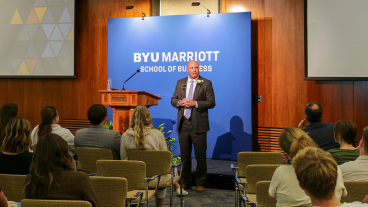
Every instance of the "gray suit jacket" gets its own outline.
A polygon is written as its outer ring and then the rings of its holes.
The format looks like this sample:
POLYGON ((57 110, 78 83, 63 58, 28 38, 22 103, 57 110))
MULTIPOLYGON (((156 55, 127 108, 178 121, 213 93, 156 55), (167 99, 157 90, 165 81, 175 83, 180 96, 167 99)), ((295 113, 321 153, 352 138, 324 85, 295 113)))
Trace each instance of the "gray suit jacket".
MULTIPOLYGON (((214 92, 211 81, 199 76, 198 80, 203 80, 203 84, 197 84, 193 96, 193 100, 197 101, 198 108, 192 107, 192 111, 191 115, 193 130, 197 133, 201 133, 209 131, 208 109, 215 108, 215 97, 214 92)), ((186 88, 182 87, 182 86, 187 84, 188 77, 180 79, 177 83, 171 102, 172 106, 178 108, 177 129, 178 132, 179 127, 183 119, 183 115, 185 107, 179 106, 178 102, 184 98, 186 98, 186 88)))
POLYGON ((120 160, 120 149, 121 137, 119 133, 119 132, 113 130, 105 129, 103 126, 99 125, 93 125, 89 128, 81 129, 76 132, 75 135, 74 141, 75 147, 85 147, 102 148, 109 149, 112 151, 114 160, 120 160))

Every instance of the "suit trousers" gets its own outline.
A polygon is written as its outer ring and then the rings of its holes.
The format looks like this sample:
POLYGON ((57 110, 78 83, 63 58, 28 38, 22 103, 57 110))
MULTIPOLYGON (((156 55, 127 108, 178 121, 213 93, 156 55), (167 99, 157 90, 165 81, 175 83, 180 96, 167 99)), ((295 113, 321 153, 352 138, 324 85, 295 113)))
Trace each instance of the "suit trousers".
POLYGON ((206 149, 207 150, 207 132, 201 133, 195 133, 192 128, 192 124, 190 120, 184 119, 181 122, 181 126, 179 132, 179 141, 181 154, 182 164, 182 170, 181 175, 183 184, 191 186, 192 185, 191 170, 191 159, 192 145, 193 143, 195 156, 197 163, 196 169, 195 180, 197 186, 204 186, 206 180, 207 174, 206 149))

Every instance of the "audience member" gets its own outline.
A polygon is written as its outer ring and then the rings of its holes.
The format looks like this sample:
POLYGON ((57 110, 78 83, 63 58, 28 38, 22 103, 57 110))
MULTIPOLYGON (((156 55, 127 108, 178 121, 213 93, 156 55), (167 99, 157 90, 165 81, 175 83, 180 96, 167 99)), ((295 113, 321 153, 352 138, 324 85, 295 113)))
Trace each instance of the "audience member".
MULTIPOLYGON (((311 205, 311 200, 298 185, 298 181, 295 173, 295 169, 290 165, 283 165, 278 167, 273 175, 269 190, 270 199, 271 203, 275 203, 277 207, 278 206, 307 206, 311 205)), ((299 151, 307 147, 318 147, 316 143, 302 130, 294 127, 290 127, 284 129, 279 138, 279 145, 288 156, 292 164, 294 159, 299 151)), ((341 196, 346 196, 346 192, 341 173, 340 174, 338 181, 335 192, 337 196, 340 200, 341 196)))
POLYGON ((340 165, 346 162, 356 160, 359 156, 359 149, 356 148, 357 129, 356 125, 352 122, 347 120, 341 120, 336 123, 335 126, 334 134, 336 142, 340 143, 340 148, 336 148, 328 150, 336 161, 338 165, 340 165))
POLYGON ((5 129, 7 125, 10 120, 11 119, 18 116, 18 108, 17 104, 13 103, 4 103, 1 108, 0 111, 0 146, 2 146, 4 138, 5 138, 5 129))
POLYGON ((6 132, 2 147, 3 147, 2 152, 0 152, 0 174, 14 174, 25 175, 29 173, 29 171, 32 159, 33 153, 29 152, 29 149, 32 143, 30 137, 31 127, 30 123, 27 119, 20 117, 13 117, 9 122, 6 128, 6 132))
POLYGON ((31 166, 30 173, 26 178, 25 186, 24 190, 26 198, 33 199, 44 199, 67 200, 85 200, 91 202, 92 206, 96 207, 100 206, 99 202, 87 173, 80 171, 74 171, 73 161, 72 157, 68 154, 68 143, 63 138, 56 134, 48 133, 40 138, 38 141, 37 148, 33 157, 31 166))
POLYGON ((31 137, 33 144, 37 144, 39 137, 41 137, 44 135, 51 133, 57 134, 63 138, 65 140, 66 140, 69 146, 69 153, 72 155, 76 155, 75 151, 74 142, 74 136, 68 129, 64 128, 63 128, 58 124, 59 122, 59 116, 57 111, 55 107, 53 106, 46 106, 41 110, 41 114, 42 122, 34 128, 31 134, 31 137))
POLYGON ((323 123, 322 122, 322 115, 323 111, 321 106, 319 103, 315 102, 311 102, 307 104, 307 105, 304 112, 305 112, 305 118, 298 124, 298 128, 303 129, 315 142, 320 148, 327 151, 328 150, 332 148, 339 148, 339 144, 335 142, 334 137, 334 124, 329 122, 323 123))
POLYGON ((307 147, 299 152, 295 157, 292 164, 294 166, 296 175, 299 182, 299 185, 304 191, 311 199, 313 206, 327 207, 344 206, 368 206, 367 204, 355 204, 347 203, 341 204, 339 200, 335 194, 335 186, 338 185, 338 178, 339 172, 338 167, 336 162, 331 155, 327 152, 320 149, 311 147, 307 147))
POLYGON ((90 128, 81 129, 76 132, 74 141, 75 147, 86 147, 101 148, 110 149, 112 152, 114 160, 120 160, 120 149, 121 137, 119 132, 113 130, 107 129, 103 127, 107 113, 107 109, 103 105, 99 104, 93 104, 89 109, 87 113, 88 118, 91 124, 90 128))
POLYGON ((354 161, 347 162, 341 165, 340 166, 343 175, 344 181, 368 181, 368 127, 365 127, 363 131, 363 135, 361 140, 359 144, 359 148, 360 156, 354 161))
POLYGON ((0 187, 0 207, 8 207, 8 202, 4 194, 1 189, 0 187))
MULTIPOLYGON (((121 147, 120 151, 122 160, 127 160, 128 156, 127 151, 134 149, 143 150, 147 149, 154 150, 167 150, 167 146, 164 135, 163 136, 162 132, 154 128, 153 129, 150 113, 146 106, 137 106, 134 110, 132 115, 130 127, 123 135, 121 141, 121 147)), ((157 195, 159 207, 162 207, 163 201, 166 193, 165 189, 158 191, 157 195)), ((162 175, 161 178, 161 182, 167 182, 171 179, 170 175, 162 175)), ((175 187, 177 195, 180 195, 180 187, 178 183, 173 187, 175 187)), ((183 196, 188 194, 183 188, 183 196)))

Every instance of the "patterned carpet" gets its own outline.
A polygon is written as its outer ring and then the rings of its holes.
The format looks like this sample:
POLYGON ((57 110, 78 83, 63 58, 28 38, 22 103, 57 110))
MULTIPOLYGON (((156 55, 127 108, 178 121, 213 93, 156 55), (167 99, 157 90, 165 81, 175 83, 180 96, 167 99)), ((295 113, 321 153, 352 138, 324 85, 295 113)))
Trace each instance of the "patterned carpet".
MULTIPOLYGON (((206 188, 204 193, 199 193, 195 192, 195 186, 194 188, 190 190, 186 190, 190 193, 187 196, 183 197, 185 202, 185 207, 234 207, 234 191, 229 190, 225 190, 206 188)), ((176 193, 174 192, 173 202, 173 206, 175 207, 179 207, 180 205, 180 198, 176 196, 176 193)), ((169 195, 169 188, 167 188, 167 193, 164 202, 164 207, 169 207, 170 200, 169 195)), ((155 205, 154 199, 149 202, 149 207, 154 207, 155 205)))

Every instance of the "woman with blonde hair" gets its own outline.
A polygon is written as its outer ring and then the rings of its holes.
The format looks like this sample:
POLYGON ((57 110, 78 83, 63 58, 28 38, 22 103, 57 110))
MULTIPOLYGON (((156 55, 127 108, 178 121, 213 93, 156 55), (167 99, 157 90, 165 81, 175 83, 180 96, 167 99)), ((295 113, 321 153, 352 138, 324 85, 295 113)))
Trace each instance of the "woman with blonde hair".
POLYGON ((328 150, 327 152, 329 152, 333 157, 336 161, 338 165, 344 164, 345 162, 354 161, 359 157, 359 149, 356 148, 357 129, 356 125, 352 122, 348 120, 339 120, 335 125, 334 131, 335 141, 340 144, 340 148, 333 148, 328 150))
POLYGON ((31 127, 30 122, 26 119, 22 117, 13 117, 9 122, 6 128, 5 133, 5 137, 3 141, 2 148, 3 146, 2 152, 0 152, 0 174, 14 174, 25 175, 29 173, 29 169, 31 164, 33 153, 29 152, 30 147, 32 142, 30 136, 31 131, 31 127))
MULTIPOLYGON (((167 150, 167 146, 164 135, 163 136, 162 132, 156 129, 152 125, 152 121, 148 107, 140 105, 135 108, 132 115, 130 127, 123 135, 121 141, 121 147, 120 152, 121 160, 128 160, 128 156, 127 151, 134 149, 143 150, 147 149, 152 150, 167 150)), ((166 191, 165 189, 158 191, 158 206, 162 207, 166 191)), ((176 190, 177 195, 180 195, 180 187, 178 183, 174 187, 176 190)), ((165 175, 160 178, 163 183, 166 178, 168 181, 171 177, 165 175)), ((183 188, 183 196, 188 194, 183 188)))
MULTIPOLYGON (((276 169, 272 178, 269 190, 270 201, 277 206, 312 206, 311 200, 299 186, 295 171, 292 165, 282 165, 276 169)), ((279 138, 279 144, 282 149, 286 155, 288 155, 289 160, 292 164, 293 159, 298 153, 298 152, 307 147, 318 147, 316 143, 301 129, 292 127, 289 127, 284 129, 279 138)), ((341 170, 339 170, 339 175, 338 180, 335 191, 336 197, 340 200, 341 196, 346 196, 346 190, 343 181, 341 170)))

